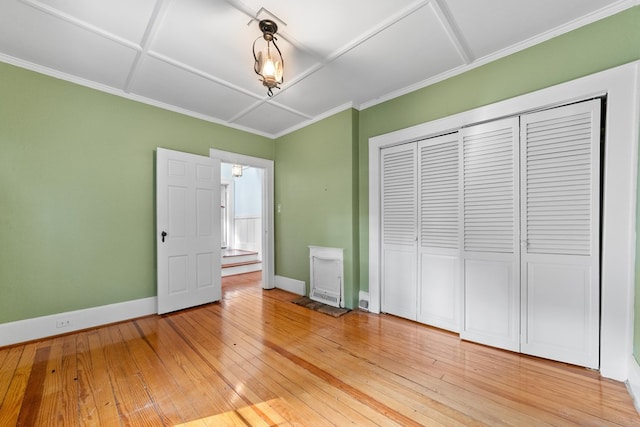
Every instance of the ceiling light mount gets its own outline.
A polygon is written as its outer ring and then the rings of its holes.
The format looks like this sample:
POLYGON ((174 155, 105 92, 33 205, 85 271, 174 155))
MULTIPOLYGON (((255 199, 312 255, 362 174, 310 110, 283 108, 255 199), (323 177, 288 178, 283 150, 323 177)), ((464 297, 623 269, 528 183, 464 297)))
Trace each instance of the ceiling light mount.
POLYGON ((274 36, 278 29, 277 25, 274 21, 267 19, 259 21, 259 27, 263 34, 263 38, 268 41, 272 41, 274 38, 274 36))
POLYGON ((255 40, 253 44, 254 66, 254 72, 260 76, 260 80, 264 86, 268 88, 267 94, 269 97, 273 96, 273 88, 280 89, 279 85, 283 83, 283 77, 284 61, 279 48, 276 43, 277 38, 274 36, 277 32, 278 28, 276 23, 269 19, 264 19, 259 22, 259 28, 263 34, 255 40), (256 52, 256 44, 262 37, 266 42, 266 46, 262 49, 256 52))

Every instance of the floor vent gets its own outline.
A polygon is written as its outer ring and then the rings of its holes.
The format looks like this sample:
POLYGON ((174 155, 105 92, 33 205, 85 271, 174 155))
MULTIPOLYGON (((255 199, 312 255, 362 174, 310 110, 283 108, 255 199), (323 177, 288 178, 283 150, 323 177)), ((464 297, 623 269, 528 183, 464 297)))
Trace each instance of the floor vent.
POLYGON ((339 302, 338 298, 336 296, 328 295, 319 290, 314 290, 313 294, 312 294, 311 298, 317 301, 321 300, 333 306, 338 306, 339 302))

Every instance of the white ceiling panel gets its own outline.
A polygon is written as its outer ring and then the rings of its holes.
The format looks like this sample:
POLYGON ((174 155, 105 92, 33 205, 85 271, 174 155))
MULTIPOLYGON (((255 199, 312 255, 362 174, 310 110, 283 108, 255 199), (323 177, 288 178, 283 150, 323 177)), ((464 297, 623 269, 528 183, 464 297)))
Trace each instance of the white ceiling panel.
POLYGON ((333 68, 329 66, 320 69, 306 78, 292 85, 286 85, 281 93, 276 92, 275 101, 283 104, 313 118, 336 108, 352 102, 348 82, 344 75, 340 74, 333 68))
POLYGON ((200 0, 173 1, 168 9, 157 35, 150 47, 151 51, 163 55, 217 77, 231 84, 246 87, 258 79, 252 70, 253 62, 251 51, 252 35, 247 26, 248 18, 236 9, 223 2, 200 0), (229 68, 229 63, 238 65, 229 68))
POLYGON ((345 77, 351 98, 358 104, 394 91, 398 87, 402 88, 433 77, 448 70, 464 65, 463 58, 440 22, 433 8, 426 5, 399 21, 385 31, 377 34, 338 59, 330 67, 335 67, 337 74, 345 77))
POLYGON ((513 45, 552 30, 556 28, 616 2, 608 0, 545 0, 529 1, 495 0, 474 1, 462 0, 445 0, 441 2, 448 8, 461 31, 464 38, 471 48, 476 58, 480 58, 509 47, 513 45))
POLYGON ((131 92, 136 94, 200 114, 217 118, 223 121, 228 121, 239 111, 245 110, 258 100, 254 98, 238 92, 188 71, 178 68, 156 59, 149 57, 142 62, 131 87, 131 92))
POLYGON ((19 2, 4 0, 0 16, 0 52, 10 56, 105 85, 120 88, 125 82, 136 55, 136 50, 114 42, 94 33, 19 2))
POLYGON ((277 137, 349 106, 363 108, 467 70, 525 47, 636 5, 637 0, 540 0, 536 2, 521 0, 327 0, 320 2, 287 0, 0 0, 0 60, 126 96, 139 95, 150 103, 271 137, 277 137), (269 98, 253 69, 252 43, 261 35, 256 22, 266 18, 275 19, 280 29, 276 36, 284 57, 284 82, 273 98, 269 98))
POLYGON ((107 1, 101 0, 22 0, 27 4, 42 10, 48 10, 53 14, 102 29, 124 39, 140 44, 146 28, 149 22, 156 4, 156 0, 111 0, 107 1))

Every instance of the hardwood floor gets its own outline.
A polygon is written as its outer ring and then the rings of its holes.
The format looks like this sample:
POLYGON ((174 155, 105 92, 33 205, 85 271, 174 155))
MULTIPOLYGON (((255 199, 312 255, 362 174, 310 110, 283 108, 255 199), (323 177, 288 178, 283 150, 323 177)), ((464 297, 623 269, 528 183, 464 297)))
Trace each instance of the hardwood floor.
POLYGON ((96 425, 243 426, 415 425, 476 426, 573 426, 640 425, 640 419, 623 383, 601 379, 597 372, 460 341, 456 335, 386 315, 373 315, 355 310, 337 319, 288 302, 296 296, 279 290, 260 290, 259 273, 225 277, 221 302, 166 315, 144 318, 16 346, 0 348, 0 426, 96 425))

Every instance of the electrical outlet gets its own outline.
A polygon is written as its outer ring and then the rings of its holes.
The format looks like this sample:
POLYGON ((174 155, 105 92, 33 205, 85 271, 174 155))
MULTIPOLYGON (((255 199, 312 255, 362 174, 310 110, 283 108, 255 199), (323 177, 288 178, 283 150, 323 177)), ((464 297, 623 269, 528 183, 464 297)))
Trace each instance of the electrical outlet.
POLYGON ((63 328, 71 326, 72 323, 70 319, 64 319, 62 320, 57 320, 56 323, 56 327, 59 328, 63 328))

